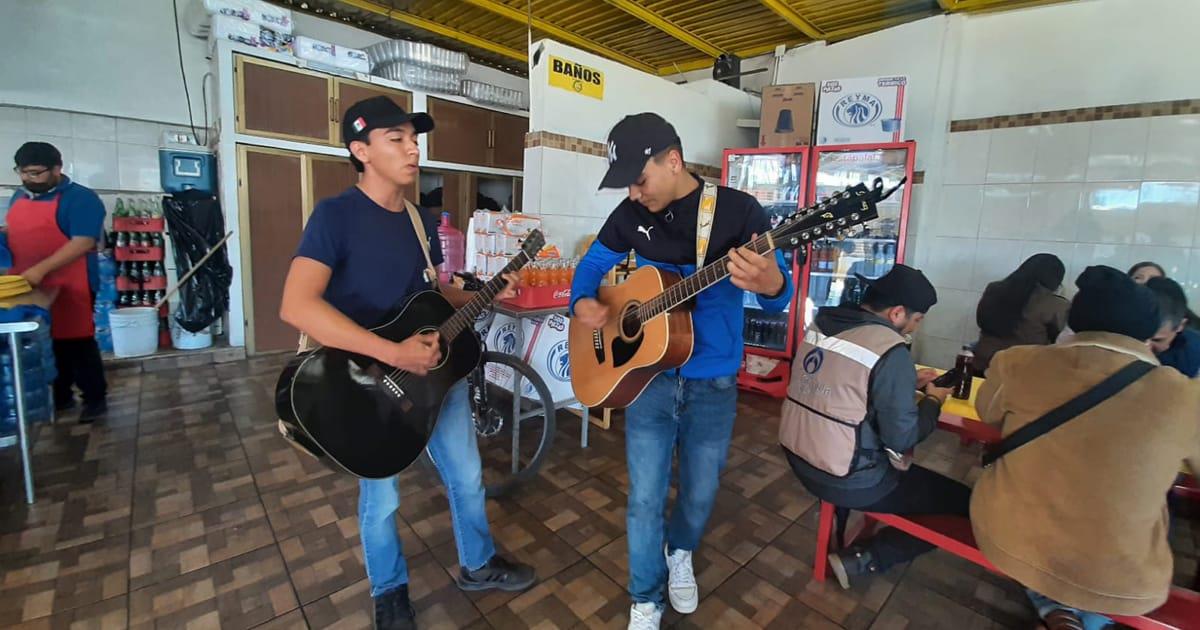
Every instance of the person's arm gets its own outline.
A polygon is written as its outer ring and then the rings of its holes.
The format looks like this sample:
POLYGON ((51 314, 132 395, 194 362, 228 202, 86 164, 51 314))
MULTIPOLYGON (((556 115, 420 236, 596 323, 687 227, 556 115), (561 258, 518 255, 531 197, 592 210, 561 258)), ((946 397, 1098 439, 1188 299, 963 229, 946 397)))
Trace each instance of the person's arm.
MULTIPOLYGON (((476 296, 476 291, 468 291, 448 283, 439 283, 439 290, 451 305, 458 309, 463 307, 476 296)), ((520 283, 519 275, 512 273, 505 276, 507 283, 505 287, 495 296, 496 300, 508 299, 516 296, 516 290, 520 283)))
POLYGON ((921 395, 919 402, 914 402, 917 378, 915 368, 908 350, 905 346, 900 345, 885 353, 875 365, 870 394, 871 403, 874 409, 881 440, 886 447, 900 453, 907 452, 931 434, 936 427, 941 410, 942 401, 935 396, 921 395))
POLYGON ((627 211, 623 202, 610 214, 588 250, 577 265, 571 288, 571 295, 568 313, 570 317, 576 317, 576 305, 582 300, 590 300, 586 303, 590 323, 600 325, 599 321, 606 317, 604 307, 595 301, 600 284, 607 273, 617 264, 626 258, 632 247, 623 235, 622 224, 628 221, 625 217, 627 211))
POLYGON ((993 356, 987 372, 987 377, 977 393, 975 407, 982 421, 991 425, 1001 425, 1005 416, 1004 385, 1006 378, 1006 353, 1002 351, 993 356))
POLYGON ((21 275, 33 286, 39 285, 48 274, 69 264, 95 249, 96 239, 87 237, 74 237, 48 257, 28 268, 21 275))
POLYGON ((783 276, 783 285, 775 295, 756 294, 758 302, 763 309, 768 312, 782 312, 788 305, 792 297, 794 289, 791 274, 782 252, 777 250, 774 257, 775 263, 783 276))

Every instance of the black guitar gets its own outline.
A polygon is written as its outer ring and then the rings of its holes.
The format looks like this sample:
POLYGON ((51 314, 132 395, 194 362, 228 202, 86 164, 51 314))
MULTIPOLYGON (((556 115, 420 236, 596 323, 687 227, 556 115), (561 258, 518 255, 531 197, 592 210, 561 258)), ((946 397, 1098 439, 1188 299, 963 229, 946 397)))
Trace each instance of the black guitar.
MULTIPOLYGON (((498 273, 463 308, 455 309, 438 291, 423 291, 410 296, 393 319, 371 330, 386 339, 399 342, 417 333, 438 331, 442 362, 422 377, 377 362, 372 358, 332 348, 321 348, 298 355, 283 369, 276 387, 276 406, 282 435, 323 461, 363 478, 386 478, 401 472, 419 457, 431 437, 446 393, 456 382, 467 376, 480 360, 482 351, 474 330, 474 321, 504 287, 505 281, 498 273)), ((543 235, 535 230, 523 240, 522 251, 510 260, 501 273, 514 272, 529 262, 544 245, 543 235)))

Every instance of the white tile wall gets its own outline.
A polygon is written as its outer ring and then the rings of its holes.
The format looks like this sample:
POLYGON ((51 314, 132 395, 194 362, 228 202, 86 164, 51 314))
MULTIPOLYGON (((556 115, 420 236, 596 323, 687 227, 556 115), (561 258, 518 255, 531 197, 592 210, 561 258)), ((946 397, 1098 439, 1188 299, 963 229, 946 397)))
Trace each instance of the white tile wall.
POLYGON ((949 366, 961 344, 975 341, 974 313, 978 296, 987 283, 1004 277, 1031 255, 1046 252, 1060 257, 1067 268, 1062 294, 1073 296, 1075 278, 1089 265, 1108 265, 1124 271, 1135 262, 1150 260, 1161 264, 1187 291, 1193 308, 1200 307, 1200 116, 1171 116, 957 133, 950 133, 940 190, 929 192, 921 231, 926 238, 911 260, 921 267, 939 290, 939 302, 928 315, 916 345, 918 359, 929 364, 949 366))
POLYGON ((128 144, 119 144, 117 153, 119 184, 120 190, 139 191, 151 191, 160 190, 157 149, 153 147, 128 144))
POLYGON ((0 133, 7 133, 24 134, 26 131, 26 114, 24 108, 16 107, 0 106, 0 133))

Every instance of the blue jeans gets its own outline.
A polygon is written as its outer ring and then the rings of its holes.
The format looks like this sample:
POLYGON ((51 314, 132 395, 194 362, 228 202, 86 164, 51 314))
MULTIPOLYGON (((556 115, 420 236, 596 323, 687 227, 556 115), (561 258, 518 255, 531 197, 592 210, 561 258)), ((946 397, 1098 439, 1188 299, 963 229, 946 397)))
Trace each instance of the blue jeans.
MULTIPOLYGON (((472 570, 480 568, 496 553, 487 520, 480 458, 468 398, 466 380, 455 385, 446 396, 435 428, 427 448, 447 490, 460 565, 472 570)), ((395 520, 400 498, 396 476, 385 479, 361 479, 358 515, 365 562, 373 598, 408 583, 408 570, 395 520)))
POLYGON ((1114 623, 1111 619, 1101 614, 1079 610, 1059 603, 1030 589, 1026 589, 1026 593, 1037 610, 1039 618, 1043 619, 1056 609, 1062 609, 1075 613, 1083 623, 1085 630, 1100 630, 1114 623))
POLYGON ((626 411, 626 446, 630 485, 627 519, 630 573, 629 592, 634 602, 663 603, 667 572, 664 555, 664 541, 670 549, 696 550, 711 513, 729 448, 737 401, 736 376, 709 379, 689 379, 665 372, 656 377, 642 394, 626 411), (677 447, 679 454, 679 492, 665 533, 663 514, 671 476, 673 455, 677 447))

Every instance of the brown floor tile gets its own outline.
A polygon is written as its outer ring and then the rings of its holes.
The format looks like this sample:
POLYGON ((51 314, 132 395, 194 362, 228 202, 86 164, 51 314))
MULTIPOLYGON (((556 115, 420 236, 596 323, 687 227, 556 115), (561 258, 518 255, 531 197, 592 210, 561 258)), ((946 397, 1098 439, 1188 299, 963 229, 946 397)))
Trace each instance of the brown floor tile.
POLYGON ((818 502, 815 498, 807 492, 788 466, 783 466, 762 457, 754 456, 747 458, 743 464, 727 472, 722 479, 722 485, 742 497, 750 500, 788 521, 793 521, 818 502))
POLYGON ((7 504, 0 518, 0 545, 0 561, 13 553, 46 552, 124 535, 129 530, 132 508, 131 489, 115 490, 111 492, 100 492, 85 489, 70 492, 65 500, 56 501, 39 497, 35 505, 26 505, 22 499, 7 504))
POLYGON ((628 545, 627 536, 623 535, 588 556, 588 560, 596 566, 615 582, 624 586, 628 584, 629 578, 628 545))
MULTIPOLYGON (((704 598, 696 612, 684 617, 676 628, 764 628, 778 621, 790 623, 798 618, 795 612, 789 617, 782 617, 784 610, 794 603, 793 609, 800 604, 767 581, 744 569, 735 574, 713 593, 704 598)), ((807 627, 801 625, 789 627, 807 627)))
POLYGON ((770 512, 766 509, 727 490, 720 490, 709 522, 708 531, 703 538, 704 543, 712 546, 743 566, 761 550, 786 529, 789 524, 786 520, 770 512))
POLYGON ((304 614, 313 628, 330 628, 335 626, 345 630, 373 630, 373 610, 369 582, 364 578, 323 598, 304 606, 304 614))
POLYGON ((7 627, 11 630, 109 630, 127 627, 128 595, 120 595, 103 601, 56 613, 50 616, 44 617, 7 627))
MULTIPOLYGON (((186 434, 173 436, 169 432, 153 445, 140 445, 135 480, 133 508, 133 525, 138 527, 171 519, 256 496, 257 491, 246 460, 236 442, 237 436, 233 433, 234 445, 226 446, 221 444, 226 438, 216 438, 212 442, 196 444, 180 440, 187 440, 186 434)), ((232 431, 231 427, 225 424, 225 430, 232 431)))
POLYGON ((130 566, 131 589, 136 590, 231 558, 276 543, 259 498, 251 498, 132 531, 130 566))
POLYGON ((588 555, 620 536, 625 530, 623 510, 619 520, 612 518, 613 511, 609 510, 602 513, 595 512, 571 494, 575 489, 558 493, 543 501, 528 507, 528 511, 544 525, 565 541, 580 554, 588 555), (610 515, 607 519, 604 514, 610 515))
POLYGON ((325 476, 306 484, 296 484, 263 494, 262 500, 272 527, 278 539, 286 539, 346 518, 356 518, 358 503, 358 480, 348 474, 325 476))
MULTIPOLYGON (((525 511, 506 520, 491 522, 491 531, 498 552, 513 560, 532 565, 540 581, 546 580, 583 558, 569 544, 553 534, 540 520, 525 511)), ((516 597, 517 593, 498 591, 472 592, 466 594, 479 610, 488 613, 516 597)), ((456 544, 451 542, 433 549, 433 554, 442 565, 450 576, 458 576, 460 568, 456 544)))
POLYGON ((624 596, 624 590, 589 562, 581 560, 516 597, 502 607, 487 614, 488 621, 497 629, 550 628, 569 629, 582 623, 596 627, 604 627, 616 622, 627 623, 628 604, 624 596))
MULTIPOLYGON (((701 601, 714 595, 718 588, 739 570, 738 564, 723 554, 702 543, 700 549, 693 554, 693 566, 700 593, 701 601)), ((663 620, 664 625, 673 625, 686 617, 674 611, 668 604, 663 620)), ((628 582, 628 578, 620 583, 624 587, 628 582)), ((626 608, 630 602, 626 596, 626 608)))
POLYGON ((361 579, 366 575, 363 560, 363 551, 359 540, 357 518, 347 518, 297 536, 279 542, 279 548, 287 565, 289 575, 302 604, 307 604, 347 586, 361 579))
POLYGON ((904 575, 904 583, 919 584, 959 604, 1003 625, 1029 627, 1036 624, 1033 609, 1022 587, 1014 581, 994 574, 975 564, 946 552, 934 551, 915 559, 904 575))
POLYGON ((301 610, 294 610, 281 616, 276 617, 265 623, 254 627, 254 630, 309 630, 309 626, 301 610))
POLYGON ((346 473, 336 472, 310 455, 289 444, 278 432, 275 423, 257 425, 255 429, 244 432, 241 441, 258 490, 263 493, 294 488, 331 475, 346 476, 346 473))
POLYGON ((299 607, 283 561, 276 546, 268 546, 133 592, 130 596, 130 627, 136 629, 155 627, 181 628, 193 623, 192 627, 251 628, 299 607))
POLYGON ((128 589, 129 535, 120 535, 47 553, 27 554, 5 559, 0 577, 0 627, 30 620, 124 595, 128 589))
POLYGON ((991 620, 915 582, 902 580, 870 628, 926 628, 943 630, 979 630, 1009 627, 1027 629, 1035 626, 1031 622, 1014 626, 1006 626, 991 620))

